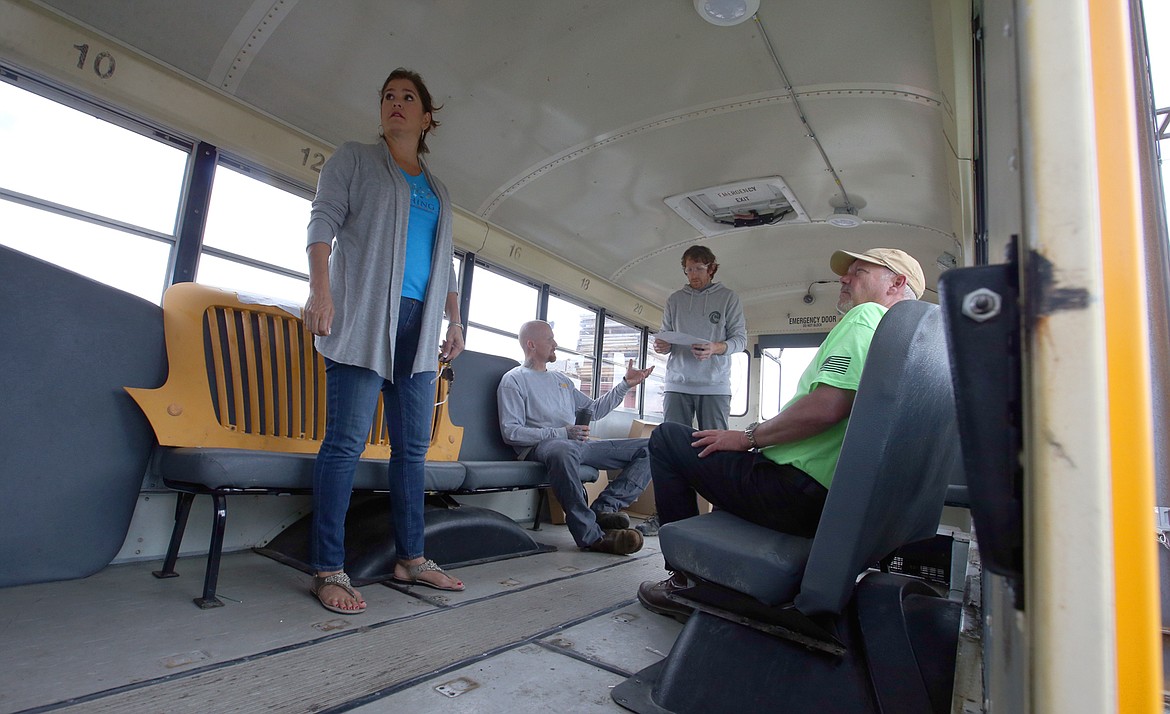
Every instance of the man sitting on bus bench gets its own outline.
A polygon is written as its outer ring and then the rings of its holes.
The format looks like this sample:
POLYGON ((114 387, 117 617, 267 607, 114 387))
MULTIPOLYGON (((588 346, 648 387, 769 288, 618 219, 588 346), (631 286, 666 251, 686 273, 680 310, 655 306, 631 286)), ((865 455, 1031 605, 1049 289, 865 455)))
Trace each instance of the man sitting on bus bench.
POLYGON ((498 388, 498 411, 503 440, 516 449, 519 458, 542 462, 548 469, 551 486, 564 511, 569 529, 578 546, 594 551, 626 555, 642 549, 643 535, 630 527, 629 517, 620 510, 630 505, 649 483, 648 439, 589 440, 589 421, 602 418, 620 403, 629 390, 644 380, 654 369, 636 370, 631 359, 624 378, 602 397, 594 400, 579 391, 567 375, 546 367, 556 361, 556 343, 550 323, 532 320, 522 326, 518 337, 525 355, 524 363, 505 374, 498 388), (586 495, 577 473, 581 463, 600 469, 621 469, 621 474, 607 485, 591 506, 586 503, 586 495))
MULTIPOLYGON (((720 509, 767 528, 807 537, 814 536, 841 449, 851 409, 874 331, 887 309, 901 300, 922 298, 926 283, 919 263, 904 251, 877 247, 862 253, 836 251, 829 261, 841 284, 837 309, 844 316, 830 332, 801 377, 794 397, 771 419, 743 430, 692 431, 688 426, 666 422, 655 429, 650 440, 652 478, 659 517, 663 525, 697 515, 696 492, 720 509)), ((692 610, 669 599, 667 594, 687 587, 687 577, 667 564, 671 576, 661 582, 647 581, 639 587, 638 599, 648 610, 684 620, 692 610)))

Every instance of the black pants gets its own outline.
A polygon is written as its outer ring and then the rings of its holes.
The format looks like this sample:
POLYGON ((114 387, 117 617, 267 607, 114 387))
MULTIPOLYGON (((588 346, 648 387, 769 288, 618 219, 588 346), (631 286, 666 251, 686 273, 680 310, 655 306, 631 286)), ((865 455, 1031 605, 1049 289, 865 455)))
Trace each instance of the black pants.
POLYGON ((661 523, 665 524, 698 515, 696 492, 717 508, 759 525, 779 531, 807 537, 814 536, 828 492, 826 488, 802 471, 790 465, 779 465, 755 452, 718 452, 703 458, 698 457, 700 449, 691 446, 693 429, 688 426, 674 423, 663 423, 653 430, 650 440, 650 459, 656 506, 661 523))

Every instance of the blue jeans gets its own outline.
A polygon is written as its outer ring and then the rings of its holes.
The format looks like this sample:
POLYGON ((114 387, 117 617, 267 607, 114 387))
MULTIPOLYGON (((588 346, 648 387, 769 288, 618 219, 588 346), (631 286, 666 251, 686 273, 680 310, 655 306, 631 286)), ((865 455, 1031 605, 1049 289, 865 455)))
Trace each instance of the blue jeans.
POLYGON ((599 541, 605 535, 596 522, 596 513, 616 512, 630 505, 641 493, 650 482, 650 468, 648 456, 648 438, 578 441, 563 439, 548 439, 537 444, 526 458, 545 464, 549 471, 550 484, 565 513, 567 525, 578 546, 584 547, 599 541), (578 469, 581 464, 607 470, 622 469, 621 473, 598 495, 591 507, 587 505, 585 491, 578 476, 578 469))
POLYGON ((311 565, 317 572, 343 570, 345 561, 344 528, 357 463, 366 445, 377 404, 378 391, 382 392, 391 451, 389 462, 389 491, 397 554, 400 561, 421 557, 424 551, 424 500, 425 458, 430 445, 435 371, 410 374, 418 346, 423 305, 419 300, 401 299, 392 380, 385 380, 373 370, 326 360, 326 432, 315 463, 313 480, 314 506, 312 517, 311 565))

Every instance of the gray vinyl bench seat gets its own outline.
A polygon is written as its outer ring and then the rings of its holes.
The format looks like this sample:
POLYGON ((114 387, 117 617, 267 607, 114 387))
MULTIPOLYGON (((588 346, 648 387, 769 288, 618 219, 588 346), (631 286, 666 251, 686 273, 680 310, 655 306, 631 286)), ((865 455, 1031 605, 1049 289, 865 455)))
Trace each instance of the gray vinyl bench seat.
MULTIPOLYGON (((315 455, 220 448, 176 447, 156 449, 151 466, 152 472, 161 477, 168 487, 177 490, 191 489, 212 491, 267 492, 293 494, 311 492, 315 455)), ((452 492, 462 488, 466 474, 464 464, 457 462, 428 462, 426 466, 425 489, 431 492, 452 492)), ((356 491, 387 491, 387 463, 380 459, 360 459, 352 488, 356 491)))
POLYGON ((812 545, 812 539, 780 532, 753 524, 723 511, 716 510, 704 516, 669 525, 668 536, 660 539, 664 558, 689 574, 750 596, 766 605, 773 606, 792 602, 798 592, 812 545))

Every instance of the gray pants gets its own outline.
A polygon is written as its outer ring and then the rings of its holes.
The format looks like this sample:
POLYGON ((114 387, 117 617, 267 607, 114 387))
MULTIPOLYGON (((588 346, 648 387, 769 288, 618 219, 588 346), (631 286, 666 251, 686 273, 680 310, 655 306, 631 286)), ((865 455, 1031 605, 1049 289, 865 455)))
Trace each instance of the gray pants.
POLYGON ((695 418, 698 417, 698 430, 718 429, 723 430, 728 428, 731 395, 698 395, 667 391, 664 395, 664 421, 679 423, 693 427, 695 418))
POLYGON ((642 492, 651 480, 648 453, 648 438, 577 441, 562 439, 551 439, 538 443, 525 458, 543 463, 548 469, 551 486, 566 515, 566 522, 577 545, 583 547, 593 544, 603 537, 603 532, 596 522, 596 513, 616 512, 630 505, 642 492), (578 468, 581 464, 608 471, 621 469, 621 474, 611 481, 590 507, 587 503, 585 490, 578 476, 578 468))

